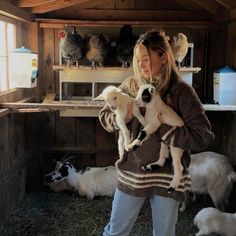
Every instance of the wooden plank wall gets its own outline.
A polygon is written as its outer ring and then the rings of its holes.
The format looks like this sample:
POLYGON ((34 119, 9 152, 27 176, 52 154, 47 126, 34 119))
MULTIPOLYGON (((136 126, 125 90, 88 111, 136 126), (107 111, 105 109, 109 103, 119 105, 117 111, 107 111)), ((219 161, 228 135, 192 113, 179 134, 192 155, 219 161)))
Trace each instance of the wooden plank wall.
POLYGON ((18 202, 23 199, 23 196, 25 192, 26 176, 26 167, 24 152, 25 152, 24 147, 25 136, 24 135, 24 116, 17 114, 10 114, 0 118, 0 182, 0 222, 13 210, 18 202), (23 166, 21 163, 25 163, 23 166))
MULTIPOLYGON (((23 198, 25 193, 27 177, 27 165, 29 161, 31 156, 26 153, 26 133, 25 118, 28 116, 21 113, 11 113, 0 118, 0 222, 6 218, 23 198)), ((32 96, 35 90, 23 89, 12 89, 12 90, 0 93, 0 102, 14 101, 18 101, 27 96, 32 96)), ((27 24, 18 22, 17 31, 22 33, 17 38, 17 45, 18 47, 23 45, 28 46, 27 40, 25 36, 30 35, 30 31, 26 30, 27 24)), ((35 41, 31 36, 31 42, 35 41)))

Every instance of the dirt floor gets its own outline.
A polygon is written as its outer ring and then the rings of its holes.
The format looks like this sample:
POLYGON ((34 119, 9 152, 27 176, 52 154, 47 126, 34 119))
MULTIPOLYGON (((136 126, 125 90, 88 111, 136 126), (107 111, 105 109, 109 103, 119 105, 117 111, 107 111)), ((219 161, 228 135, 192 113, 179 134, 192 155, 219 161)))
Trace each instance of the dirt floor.
MULTIPOLYGON (((3 225, 0 225, 0 236, 7 236, 57 236, 97 236, 101 235, 103 228, 109 220, 112 198, 97 198, 91 201, 77 196, 71 193, 34 192, 31 192, 26 194, 24 199, 19 206, 3 225)), ((203 207, 201 203, 197 202, 188 207, 185 212, 179 214, 176 232, 176 236, 194 236, 198 229, 193 225, 193 219, 196 213, 203 207)), ((135 224, 131 233, 131 236, 152 236, 152 229, 150 208, 148 202, 145 203, 135 224)))

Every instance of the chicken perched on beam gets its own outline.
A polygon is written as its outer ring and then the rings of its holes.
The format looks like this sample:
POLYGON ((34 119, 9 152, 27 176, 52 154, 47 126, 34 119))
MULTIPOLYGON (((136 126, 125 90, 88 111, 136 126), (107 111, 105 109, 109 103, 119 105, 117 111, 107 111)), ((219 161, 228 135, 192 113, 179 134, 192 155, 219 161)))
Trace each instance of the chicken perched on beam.
POLYGON ((133 56, 133 51, 135 40, 132 30, 132 27, 129 25, 125 25, 120 29, 120 33, 119 38, 117 42, 116 52, 117 54, 117 59, 122 65, 122 67, 126 67, 126 68, 131 64, 133 56))
POLYGON ((103 67, 104 61, 106 56, 110 49, 110 38, 105 34, 100 34, 98 35, 87 35, 85 36, 86 52, 86 57, 92 64, 92 68, 96 68, 96 65, 103 67))
POLYGON ((182 33, 179 33, 173 37, 170 44, 171 46, 174 57, 178 64, 179 69, 180 68, 180 64, 183 60, 185 57, 188 51, 188 42, 187 37, 186 35, 182 33))
POLYGON ((84 43, 82 37, 77 33, 76 28, 77 27, 73 27, 73 30, 71 31, 68 29, 65 30, 67 31, 60 31, 58 34, 58 35, 61 39, 61 52, 62 56, 66 61, 68 66, 75 62, 77 67, 78 65, 80 60, 83 58, 84 54, 84 43))

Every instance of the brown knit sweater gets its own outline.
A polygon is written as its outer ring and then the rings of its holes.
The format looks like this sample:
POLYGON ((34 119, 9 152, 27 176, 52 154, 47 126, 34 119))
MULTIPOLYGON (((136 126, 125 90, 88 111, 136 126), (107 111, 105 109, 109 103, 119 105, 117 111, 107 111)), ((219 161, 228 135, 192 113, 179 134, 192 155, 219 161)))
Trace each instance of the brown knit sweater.
MULTIPOLYGON (((191 186, 191 181, 187 169, 190 163, 190 152, 196 152, 205 150, 209 144, 214 140, 214 134, 209 130, 211 129, 210 124, 204 112, 204 110, 198 97, 192 88, 182 81, 176 81, 168 91, 168 96, 171 101, 171 106, 180 116, 183 120, 185 124, 184 126, 176 129, 164 140, 166 144, 169 144, 171 136, 172 145, 185 150, 182 159, 182 164, 184 168, 183 175, 178 188, 170 193, 167 190, 173 177, 173 168, 171 158, 167 159, 164 166, 156 170, 150 171, 144 171, 142 167, 159 159, 160 146, 161 138, 166 132, 172 128, 171 126, 164 124, 146 140, 135 151, 125 152, 124 157, 116 162, 118 177, 118 189, 126 193, 136 196, 148 196, 151 194, 155 194, 173 198, 179 201, 183 201, 191 186)), ((117 128, 115 120, 115 114, 106 106, 100 111, 99 118, 102 125, 108 132, 114 132, 117 128)), ((135 117, 128 125, 131 131, 131 134, 134 139, 138 134, 142 127, 135 117)), ((131 84, 135 81, 131 78, 129 78, 131 84)), ((129 93, 131 92, 126 90, 125 92, 129 93)))

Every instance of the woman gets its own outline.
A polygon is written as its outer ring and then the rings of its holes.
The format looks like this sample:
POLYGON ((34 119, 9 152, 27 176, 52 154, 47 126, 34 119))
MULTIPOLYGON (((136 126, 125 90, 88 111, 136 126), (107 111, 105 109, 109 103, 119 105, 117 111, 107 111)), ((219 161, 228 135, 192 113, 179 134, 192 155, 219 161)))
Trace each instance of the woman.
MULTIPOLYGON (((125 236, 129 234, 143 204, 147 196, 150 201, 152 213, 153 231, 154 236, 175 236, 175 227, 177 219, 179 202, 184 200, 191 184, 190 177, 187 170, 190 162, 190 152, 204 150, 214 140, 214 135, 210 130, 210 124, 205 114, 200 101, 193 89, 181 80, 177 72, 175 63, 168 39, 164 32, 152 31, 141 35, 136 44, 134 51, 133 65, 134 69, 134 76, 129 78, 120 86, 123 91, 135 97, 138 89, 141 84, 152 83, 160 93, 163 100, 175 110, 183 120, 185 125, 174 130, 164 141, 160 138, 173 127, 164 124, 139 147, 135 151, 125 152, 124 157, 117 161, 118 184, 116 192, 114 196, 110 221, 104 230, 103 236, 125 236), (173 176, 173 169, 170 157, 163 167, 152 171, 146 171, 141 167, 157 160, 159 154, 161 141, 169 145, 171 140, 173 146, 179 147, 184 150, 182 160, 182 164, 184 168, 182 180, 178 187, 175 191, 168 192, 168 188, 173 176)), ((115 115, 106 105, 100 112, 99 117, 101 124, 107 131, 112 132, 116 130, 115 115)), ((133 138, 137 137, 139 132, 142 127, 136 118, 132 114, 133 105, 130 104, 126 117, 133 138)), ((158 114, 159 118, 161 122, 161 114, 158 114)))

